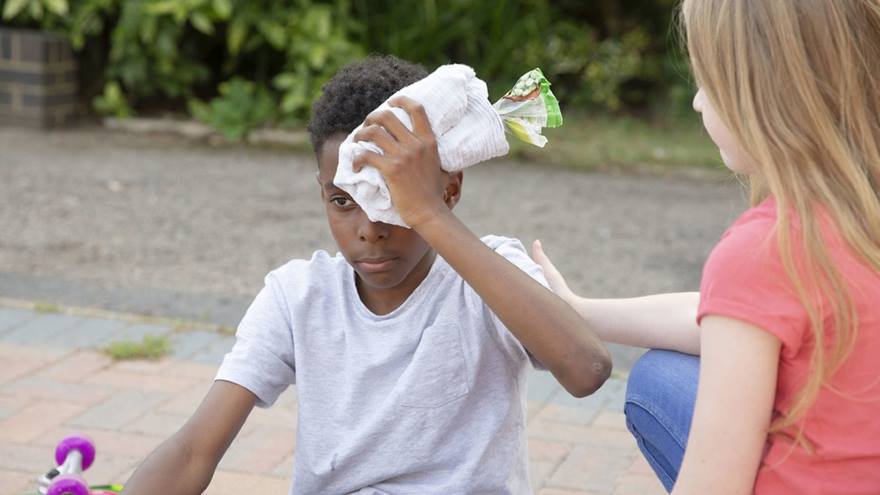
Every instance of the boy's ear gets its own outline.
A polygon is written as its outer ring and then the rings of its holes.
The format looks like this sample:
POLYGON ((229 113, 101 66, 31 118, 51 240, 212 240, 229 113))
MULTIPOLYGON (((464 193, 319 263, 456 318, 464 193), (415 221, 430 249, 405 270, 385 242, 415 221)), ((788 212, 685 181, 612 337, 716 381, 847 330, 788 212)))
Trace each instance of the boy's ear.
POLYGON ((448 174, 449 180, 444 191, 444 201, 451 210, 456 206, 461 197, 463 181, 463 171, 448 174))

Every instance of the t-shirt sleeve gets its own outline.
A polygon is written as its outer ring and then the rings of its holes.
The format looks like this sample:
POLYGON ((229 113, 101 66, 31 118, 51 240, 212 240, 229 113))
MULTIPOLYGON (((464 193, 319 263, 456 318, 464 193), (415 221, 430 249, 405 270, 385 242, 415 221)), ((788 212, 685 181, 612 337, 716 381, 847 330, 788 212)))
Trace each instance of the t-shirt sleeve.
MULTIPOLYGON (((482 239, 487 245, 549 290, 549 285, 543 273, 542 268, 529 257, 523 245, 520 240, 493 236, 488 236, 482 239)), ((535 368, 542 370, 546 369, 520 342, 507 328, 498 316, 486 304, 475 291, 470 290, 472 297, 480 298, 479 303, 484 309, 484 314, 488 314, 488 324, 493 337, 509 356, 516 360, 528 359, 535 368)))
POLYGON ((288 386, 295 383, 295 368, 293 339, 289 313, 281 290, 276 278, 270 273, 265 280, 265 286, 258 294, 238 326, 235 343, 231 351, 226 354, 215 379, 235 383, 249 390, 257 396, 258 407, 269 407, 288 386))
POLYGON ((805 330, 809 328, 808 317, 782 264, 772 222, 764 221, 732 226, 712 251, 704 267, 697 318, 698 325, 706 315, 716 315, 737 319, 754 325, 778 337, 783 345, 783 352, 792 355, 796 354, 802 345, 805 330))

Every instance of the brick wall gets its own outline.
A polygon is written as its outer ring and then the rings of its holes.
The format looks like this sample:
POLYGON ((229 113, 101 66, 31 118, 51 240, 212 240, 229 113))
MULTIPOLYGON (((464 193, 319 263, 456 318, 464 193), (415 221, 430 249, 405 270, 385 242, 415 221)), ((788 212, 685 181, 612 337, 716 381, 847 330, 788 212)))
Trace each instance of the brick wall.
POLYGON ((61 36, 35 31, 0 28, 0 123, 7 124, 49 127, 61 126, 70 123, 75 117, 78 104, 76 63, 69 43, 61 36))

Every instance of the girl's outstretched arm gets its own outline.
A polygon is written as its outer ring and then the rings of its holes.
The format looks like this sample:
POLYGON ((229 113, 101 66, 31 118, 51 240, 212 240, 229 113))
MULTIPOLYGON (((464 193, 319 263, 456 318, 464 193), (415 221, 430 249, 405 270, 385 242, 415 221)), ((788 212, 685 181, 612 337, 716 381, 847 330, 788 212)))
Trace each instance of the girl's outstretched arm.
POLYGON ((201 494, 209 485, 217 465, 256 403, 256 396, 241 386, 226 381, 215 381, 199 408, 181 429, 150 454, 125 485, 123 495, 194 495, 201 494))
POLYGON ((660 294, 641 297, 620 299, 592 299, 581 297, 572 292, 562 276, 544 252, 540 241, 534 241, 532 258, 541 265, 552 290, 576 310, 602 340, 632 346, 673 350, 694 355, 700 354, 700 334, 695 320, 699 301, 699 294, 695 292, 660 294))
POLYGON ((710 315, 703 317, 702 328, 700 375, 695 409, 682 466, 673 491, 673 495, 707 494, 730 495, 751 494, 762 457, 772 413, 777 383, 777 372, 781 343, 775 336, 753 325, 731 318, 710 315))

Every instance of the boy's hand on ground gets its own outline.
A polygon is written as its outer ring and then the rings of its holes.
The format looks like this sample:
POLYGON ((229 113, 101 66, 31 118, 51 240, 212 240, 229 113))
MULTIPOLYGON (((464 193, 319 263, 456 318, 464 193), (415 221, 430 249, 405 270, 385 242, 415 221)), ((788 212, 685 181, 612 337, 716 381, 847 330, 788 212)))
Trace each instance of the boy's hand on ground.
POLYGON ((353 163, 353 170, 357 172, 367 165, 372 165, 380 171, 390 191, 393 203, 403 220, 414 229, 448 209, 443 192, 447 182, 448 174, 442 170, 435 137, 423 107, 415 100, 400 96, 389 101, 389 105, 401 108, 409 114, 413 124, 412 132, 390 111, 375 112, 367 117, 362 128, 354 137, 355 141, 371 141, 381 148, 384 154, 367 151, 358 156, 353 163))
POLYGON ((544 272, 545 277, 550 285, 550 289, 564 300, 571 305, 573 301, 576 297, 567 284, 564 278, 544 252, 540 240, 535 240, 532 247, 532 259, 541 266, 544 272))

